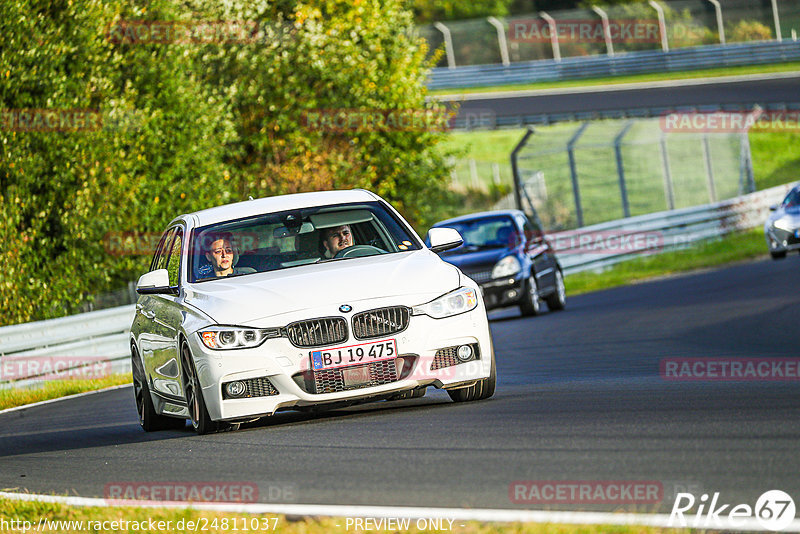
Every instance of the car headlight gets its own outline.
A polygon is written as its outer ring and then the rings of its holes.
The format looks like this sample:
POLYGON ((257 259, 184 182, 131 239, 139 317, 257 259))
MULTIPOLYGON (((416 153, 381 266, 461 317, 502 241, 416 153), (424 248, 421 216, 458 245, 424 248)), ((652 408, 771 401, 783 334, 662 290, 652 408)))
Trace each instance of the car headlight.
POLYGON ((267 339, 281 336, 279 329, 259 329, 239 327, 228 327, 216 326, 214 327, 207 327, 197 332, 204 345, 208 348, 216 350, 223 350, 247 348, 252 348, 260 345, 267 339))
POLYGON ((420 315, 424 314, 437 319, 444 318, 467 312, 476 308, 478 303, 477 293, 474 289, 466 287, 461 287, 434 300, 412 308, 412 315, 420 315))
POLYGON ((506 256, 496 263, 491 274, 492 278, 501 278, 511 276, 517 274, 521 269, 521 264, 515 256, 506 256))
POLYGON ((796 229, 792 219, 788 217, 783 217, 775 221, 774 226, 778 228, 788 232, 792 232, 796 229))

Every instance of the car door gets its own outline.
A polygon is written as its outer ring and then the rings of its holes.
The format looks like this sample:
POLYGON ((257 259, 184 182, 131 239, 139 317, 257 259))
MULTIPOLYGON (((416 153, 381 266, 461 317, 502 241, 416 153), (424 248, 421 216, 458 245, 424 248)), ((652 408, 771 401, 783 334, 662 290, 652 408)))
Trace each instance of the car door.
POLYGON ((165 256, 164 265, 168 272, 170 288, 177 289, 176 294, 162 294, 152 295, 153 329, 155 341, 149 361, 145 362, 145 368, 152 381, 153 390, 167 396, 183 398, 182 382, 180 378, 179 337, 183 316, 182 293, 179 289, 181 285, 181 275, 186 255, 185 249, 184 228, 176 225, 165 256))
POLYGON ((542 228, 538 221, 534 222, 529 219, 525 214, 517 214, 517 221, 522 227, 526 242, 525 247, 525 252, 529 258, 532 264, 532 269, 536 278, 538 288, 546 293, 555 287, 555 277, 556 263, 552 248, 546 239, 542 228))
MULTIPOLYGON (((147 369, 152 369, 152 361, 154 352, 163 344, 160 334, 158 325, 155 321, 155 309, 158 303, 156 295, 145 294, 138 297, 136 306, 135 323, 134 329, 140 333, 137 341, 147 377, 151 376, 147 369)), ((176 230, 174 227, 166 230, 162 236, 157 247, 150 265, 150 271, 165 268, 169 251, 176 230)))

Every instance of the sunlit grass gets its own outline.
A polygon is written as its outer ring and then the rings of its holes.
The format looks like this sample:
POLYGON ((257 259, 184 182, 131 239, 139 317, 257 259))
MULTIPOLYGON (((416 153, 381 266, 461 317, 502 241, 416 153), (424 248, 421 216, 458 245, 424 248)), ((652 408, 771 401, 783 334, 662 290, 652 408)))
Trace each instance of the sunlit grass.
POLYGON ((103 378, 91 379, 45 380, 31 387, 21 388, 12 387, 0 389, 0 409, 5 409, 32 403, 105 388, 120 385, 131 383, 131 374, 114 374, 103 378))

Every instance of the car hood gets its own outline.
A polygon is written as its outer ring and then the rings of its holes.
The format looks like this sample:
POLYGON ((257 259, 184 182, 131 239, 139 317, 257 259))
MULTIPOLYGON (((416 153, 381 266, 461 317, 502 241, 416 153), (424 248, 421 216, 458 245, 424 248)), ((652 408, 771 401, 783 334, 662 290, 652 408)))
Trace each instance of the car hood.
POLYGON ((461 254, 455 254, 444 256, 444 260, 458 267, 465 272, 474 272, 486 270, 490 270, 495 264, 499 260, 510 253, 513 249, 501 248, 494 248, 490 249, 480 250, 473 252, 468 252, 461 254))
POLYGON ((428 250, 416 251, 349 259, 295 267, 283 270, 253 274, 189 285, 186 291, 186 302, 210 316, 218 324, 245 325, 279 315, 332 305, 338 306, 380 297, 443 294, 458 287, 460 282, 459 272, 428 250))

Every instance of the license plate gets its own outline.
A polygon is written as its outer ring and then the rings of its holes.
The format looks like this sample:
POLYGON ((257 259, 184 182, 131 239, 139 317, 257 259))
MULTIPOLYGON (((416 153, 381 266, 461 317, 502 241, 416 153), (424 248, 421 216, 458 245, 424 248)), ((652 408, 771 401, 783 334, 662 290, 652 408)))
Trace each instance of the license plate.
POLYGON ((310 352, 311 366, 314 371, 324 370, 357 365, 362 365, 378 361, 394 359, 397 355, 396 340, 392 339, 333 348, 310 352))

